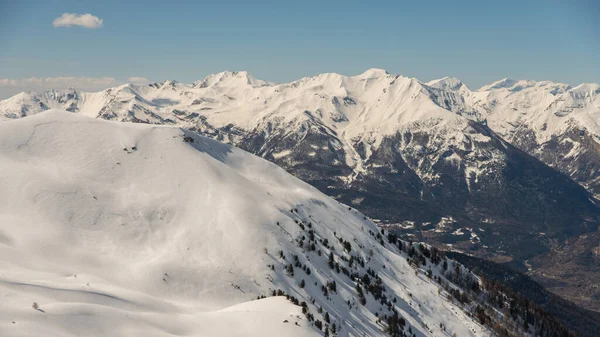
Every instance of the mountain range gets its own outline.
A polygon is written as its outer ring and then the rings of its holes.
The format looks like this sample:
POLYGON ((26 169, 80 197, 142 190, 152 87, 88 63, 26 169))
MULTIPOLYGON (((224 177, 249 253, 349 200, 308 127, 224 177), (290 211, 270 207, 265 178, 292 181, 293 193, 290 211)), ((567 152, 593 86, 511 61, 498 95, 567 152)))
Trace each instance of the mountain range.
POLYGON ((221 72, 190 84, 168 81, 146 85, 128 84, 93 93, 72 89, 22 93, 0 102, 0 116, 5 119, 19 118, 56 108, 99 119, 176 126, 233 145, 271 161, 326 194, 359 210, 383 227, 401 233, 408 239, 422 241, 502 262, 529 273, 550 289, 589 308, 599 309, 600 290, 596 281, 600 275, 600 236, 598 232, 600 213, 596 198, 599 194, 598 169, 600 127, 596 123, 600 108, 600 84, 583 84, 573 87, 560 83, 510 80, 505 79, 472 91, 456 78, 445 78, 428 82, 392 74, 380 69, 371 69, 355 77, 329 73, 280 84, 257 80, 246 72, 221 72))

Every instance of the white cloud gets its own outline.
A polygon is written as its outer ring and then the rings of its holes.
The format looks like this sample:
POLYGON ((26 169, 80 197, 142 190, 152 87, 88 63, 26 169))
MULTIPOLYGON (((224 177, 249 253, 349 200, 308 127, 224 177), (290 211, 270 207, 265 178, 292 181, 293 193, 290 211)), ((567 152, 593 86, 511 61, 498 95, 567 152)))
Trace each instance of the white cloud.
POLYGON ((105 89, 109 87, 120 85, 122 83, 111 77, 50 77, 46 78, 30 77, 31 78, 14 79, 0 78, 0 99, 4 99, 23 91, 44 91, 54 89, 76 88, 83 91, 97 91, 105 89))
POLYGON ((64 13, 53 21, 53 25, 55 28, 59 27, 63 27, 80 26, 85 28, 94 29, 102 27, 103 23, 103 20, 93 15, 88 13, 84 14, 68 13, 64 13))
POLYGON ((144 77, 137 77, 133 76, 135 77, 130 77, 128 78, 128 82, 134 84, 145 84, 150 83, 150 80, 144 77))

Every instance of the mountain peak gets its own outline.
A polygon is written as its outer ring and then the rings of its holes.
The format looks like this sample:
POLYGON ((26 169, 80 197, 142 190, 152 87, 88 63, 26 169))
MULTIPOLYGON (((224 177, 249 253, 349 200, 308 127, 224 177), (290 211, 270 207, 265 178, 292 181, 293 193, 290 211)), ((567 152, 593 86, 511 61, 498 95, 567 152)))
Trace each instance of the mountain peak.
POLYGON ((196 81, 193 85, 195 87, 202 88, 211 87, 217 85, 221 85, 225 84, 230 85, 234 83, 238 85, 249 85, 253 87, 258 87, 268 85, 268 83, 264 81, 257 79, 251 75, 246 71, 224 71, 214 74, 210 74, 200 81, 196 81))
POLYGON ((430 81, 426 83, 426 85, 435 88, 439 89, 455 91, 459 89, 464 86, 465 87, 467 87, 463 84, 464 83, 455 77, 443 77, 443 78, 430 81))
POLYGON ((489 91, 495 89, 500 89, 513 87, 518 81, 509 78, 506 78, 499 80, 492 83, 488 85, 482 87, 477 91, 489 91))
POLYGON ((374 78, 378 78, 387 76, 389 74, 386 70, 377 68, 370 68, 358 76, 358 77, 363 79, 374 78))
MULTIPOLYGON (((178 86, 179 82, 175 80, 164 80, 164 81, 148 84, 148 86, 153 87, 158 89, 161 88, 167 88, 171 87, 174 88, 178 86)), ((130 83, 125 83, 127 84, 122 85, 116 88, 123 89, 130 89, 134 87, 134 84, 130 83)))
POLYGON ((525 89, 532 88, 539 88, 549 92, 550 94, 555 95, 563 93, 571 87, 566 84, 549 81, 521 80, 515 80, 506 78, 485 86, 484 86, 477 90, 477 91, 481 92, 499 90, 507 90, 513 92, 518 92, 525 89))
POLYGON ((572 92, 593 92, 597 94, 600 92, 600 84, 596 83, 581 83, 581 84, 571 89, 572 92))

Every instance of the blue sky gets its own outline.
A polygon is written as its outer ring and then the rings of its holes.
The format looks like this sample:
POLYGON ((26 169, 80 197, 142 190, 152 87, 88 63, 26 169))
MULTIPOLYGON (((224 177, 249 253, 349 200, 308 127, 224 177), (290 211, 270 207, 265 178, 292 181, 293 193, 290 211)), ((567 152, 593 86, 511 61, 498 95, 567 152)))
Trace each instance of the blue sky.
POLYGON ((456 76, 473 89, 505 77, 520 79, 550 80, 574 84, 585 82, 600 82, 600 1, 588 0, 556 1, 551 0, 455 1, 259 1, 114 1, 39 1, 24 0, 0 3, 0 80, 0 99, 16 90, 27 89, 28 84, 17 81, 29 77, 42 78, 67 77, 77 85, 78 78, 108 78, 120 83, 131 77, 144 77, 154 81, 169 79, 190 82, 222 70, 247 70, 257 78, 280 82, 288 81, 323 72, 336 72, 352 76, 374 67, 425 80, 449 76, 456 76), (95 29, 79 27, 53 27, 53 21, 64 13, 89 13, 103 20, 102 27, 95 29))

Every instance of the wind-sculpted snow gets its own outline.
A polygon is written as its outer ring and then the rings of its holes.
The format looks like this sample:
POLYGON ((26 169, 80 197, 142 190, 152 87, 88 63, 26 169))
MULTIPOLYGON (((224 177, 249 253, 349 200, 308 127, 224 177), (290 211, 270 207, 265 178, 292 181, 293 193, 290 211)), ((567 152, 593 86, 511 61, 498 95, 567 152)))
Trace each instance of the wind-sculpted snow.
POLYGON ((0 302, 1 336, 240 336, 318 336, 336 325, 338 336, 384 335, 385 324, 379 319, 396 309, 416 336, 438 336, 443 329, 461 336, 486 336, 490 333, 472 320, 461 308, 449 301, 436 283, 410 264, 396 246, 380 240, 378 227, 359 212, 330 198, 271 163, 243 151, 179 128, 103 121, 53 109, 42 114, 0 123, 0 238, 0 290, 4 300, 0 302), (360 304, 355 275, 366 275, 368 271, 381 281, 386 302, 367 292, 365 305, 360 304), (280 297, 270 298, 273 293, 297 299, 304 309, 280 297))

